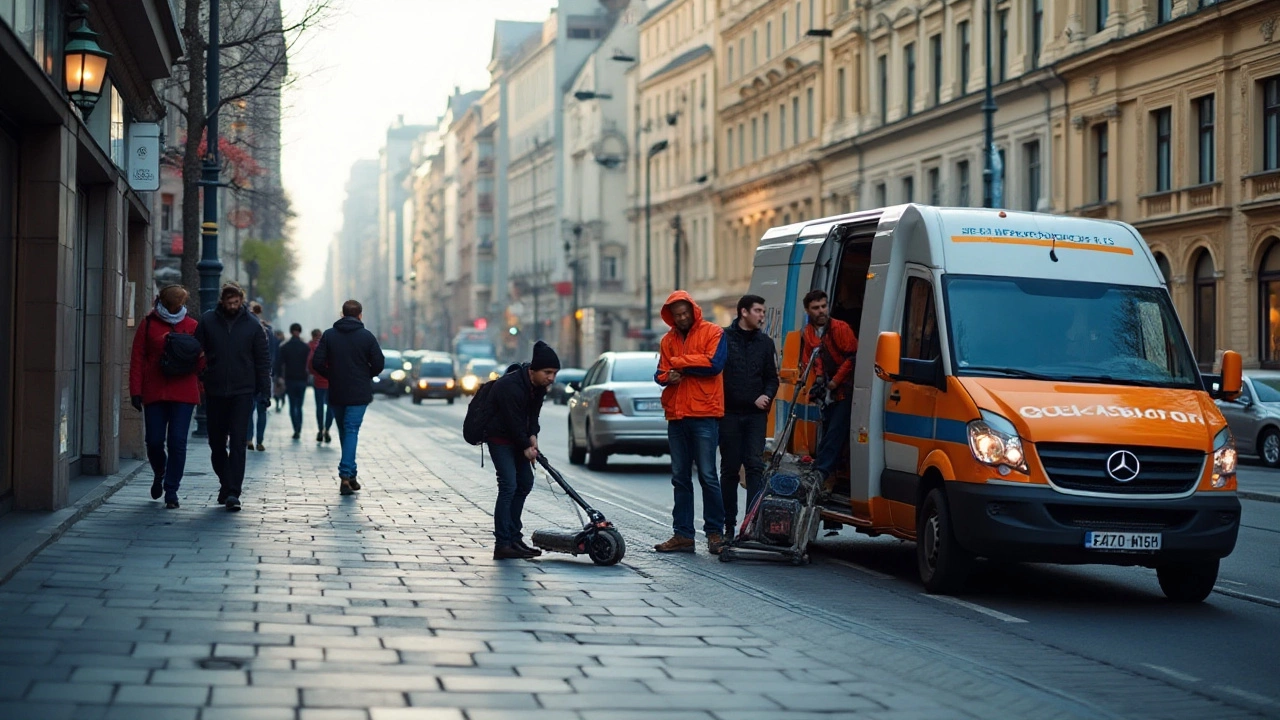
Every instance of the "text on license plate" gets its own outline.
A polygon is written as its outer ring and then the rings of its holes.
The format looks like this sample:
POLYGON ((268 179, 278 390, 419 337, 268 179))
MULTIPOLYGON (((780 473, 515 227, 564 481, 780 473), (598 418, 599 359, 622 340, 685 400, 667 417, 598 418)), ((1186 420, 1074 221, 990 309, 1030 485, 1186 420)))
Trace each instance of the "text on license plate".
POLYGON ((646 399, 642 400, 634 400, 634 407, 637 412, 658 411, 662 409, 660 400, 654 399, 646 399))
POLYGON ((1085 537, 1085 547, 1089 549, 1111 551, 1146 552, 1161 550, 1162 537, 1160 533, 1104 532, 1086 532, 1085 537))

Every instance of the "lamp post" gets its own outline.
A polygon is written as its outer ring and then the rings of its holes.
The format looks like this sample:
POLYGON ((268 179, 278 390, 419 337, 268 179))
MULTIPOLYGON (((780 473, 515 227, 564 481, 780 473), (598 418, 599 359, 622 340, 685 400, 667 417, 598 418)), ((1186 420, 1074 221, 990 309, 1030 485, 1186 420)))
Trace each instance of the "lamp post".
MULTIPOLYGON (((220 103, 220 23, 219 0, 209 0, 209 31, 206 66, 206 149, 200 182, 203 195, 203 218, 201 234, 202 256, 197 266, 200 277, 199 291, 201 310, 206 312, 214 309, 218 303, 219 287, 223 266, 219 257, 218 212, 219 164, 218 153, 218 107, 220 103)), ((195 436, 208 436, 204 403, 197 407, 195 436)))
POLYGON ((994 169, 993 165, 994 143, 993 117, 997 108, 994 100, 992 82, 992 40, 991 35, 992 5, 996 0, 984 0, 985 86, 985 94, 982 109, 984 116, 984 133, 983 154, 984 158, 983 181, 983 207, 994 208, 994 169))
POLYGON ((531 193, 531 254, 532 266, 531 270, 532 284, 534 331, 532 341, 536 342, 541 339, 541 331, 539 301, 540 284, 538 279, 537 232, 537 215, 538 207, 537 172, 538 156, 542 148, 548 145, 550 141, 543 142, 534 136, 533 141, 534 148, 530 157, 531 193))
POLYGON ((108 61, 113 55, 101 48, 97 42, 98 34, 89 28, 88 19, 89 9, 87 3, 79 3, 69 14, 73 22, 79 23, 69 31, 69 40, 64 48, 65 86, 69 99, 87 116, 93 109, 101 95, 108 61))
POLYGON ((669 144, 667 140, 661 140, 651 145, 648 149, 646 157, 645 189, 645 327, 647 340, 652 340, 652 319, 653 315, 652 278, 651 221, 651 163, 653 158, 662 151, 666 150, 669 144))
POLYGON ((681 287, 682 223, 680 214, 675 214, 670 222, 674 237, 673 244, 674 262, 674 290, 679 290, 681 287))
MULTIPOLYGON (((826 39, 833 36, 833 32, 831 29, 817 28, 810 28, 806 33, 806 37, 813 37, 819 40, 819 48, 820 55, 819 62, 821 66, 825 66, 826 61, 825 52, 825 47, 826 39)), ((825 125, 826 121, 825 112, 827 87, 824 85, 821 89, 819 100, 820 102, 818 120, 825 125)))
POLYGON ((574 240, 571 248, 567 240, 565 244, 566 255, 572 254, 570 262, 572 286, 572 309, 574 321, 574 367, 581 367, 581 344, 582 340, 581 327, 581 310, 579 304, 579 277, 580 245, 583 229, 581 223, 575 224, 572 230, 574 240))

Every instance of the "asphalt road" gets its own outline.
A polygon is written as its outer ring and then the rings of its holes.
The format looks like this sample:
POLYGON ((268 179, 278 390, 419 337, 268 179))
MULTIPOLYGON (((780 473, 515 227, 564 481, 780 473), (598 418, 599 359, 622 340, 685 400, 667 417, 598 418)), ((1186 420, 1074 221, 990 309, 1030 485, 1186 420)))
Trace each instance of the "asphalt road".
MULTIPOLYGON (((1165 601, 1151 569, 1096 566, 985 565, 976 572, 965 595, 956 599, 925 595, 916 575, 913 544, 885 538, 870 538, 845 530, 835 537, 819 537, 813 565, 803 569, 770 563, 718 563, 700 547, 698 556, 656 556, 648 548, 669 536, 671 492, 666 458, 616 457, 604 473, 568 465, 565 438, 566 408, 549 404, 543 410, 541 446, 553 464, 592 502, 622 529, 630 547, 626 562, 672 586, 711 597, 727 608, 784 633, 799 634, 823 645, 826 627, 889 638, 897 643, 923 647, 964 664, 974 664, 1015 684, 1031 685, 1100 717, 1280 717, 1280 648, 1280 504, 1246 500, 1238 548, 1223 564, 1217 591, 1203 605, 1179 606, 1165 601)), ((479 451, 461 442, 460 429, 466 406, 431 402, 415 407, 405 400, 375 402, 375 408, 400 422, 407 433, 421 432, 423 452, 453 454, 459 464, 478 463, 479 451)), ((577 522, 571 509, 541 485, 529 501, 528 514, 571 527, 577 522)), ((848 658, 849 662, 875 662, 875 658, 848 658)))

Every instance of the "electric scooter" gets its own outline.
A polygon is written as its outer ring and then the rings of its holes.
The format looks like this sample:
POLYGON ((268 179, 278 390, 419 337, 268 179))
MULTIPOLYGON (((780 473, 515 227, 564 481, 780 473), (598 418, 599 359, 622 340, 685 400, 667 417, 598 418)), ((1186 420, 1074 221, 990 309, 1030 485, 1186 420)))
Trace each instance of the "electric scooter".
POLYGON ((533 545, 545 551, 578 555, 587 554, 595 564, 604 566, 613 565, 619 562, 625 554, 625 543, 621 535, 601 512, 593 508, 572 488, 561 474, 551 466, 546 457, 538 452, 537 461, 568 497, 586 513, 587 521, 580 531, 550 529, 534 531, 531 538, 533 545))

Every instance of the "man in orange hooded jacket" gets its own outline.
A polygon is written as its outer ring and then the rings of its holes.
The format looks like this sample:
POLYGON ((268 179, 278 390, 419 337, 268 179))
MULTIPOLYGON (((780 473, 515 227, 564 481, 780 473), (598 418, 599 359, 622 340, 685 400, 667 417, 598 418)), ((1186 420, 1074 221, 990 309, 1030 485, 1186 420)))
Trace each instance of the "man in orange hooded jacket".
POLYGON ((654 547, 657 552, 694 552, 695 542, 692 468, 697 465, 703 500, 704 528, 710 553, 717 554, 721 551, 724 520, 723 502, 716 469, 719 422, 724 413, 723 370, 728 351, 722 328, 704 319, 701 309, 686 292, 677 290, 669 296, 661 311, 662 318, 672 329, 662 338, 655 381, 663 386, 662 403, 667 421, 674 487, 673 537, 654 547))

